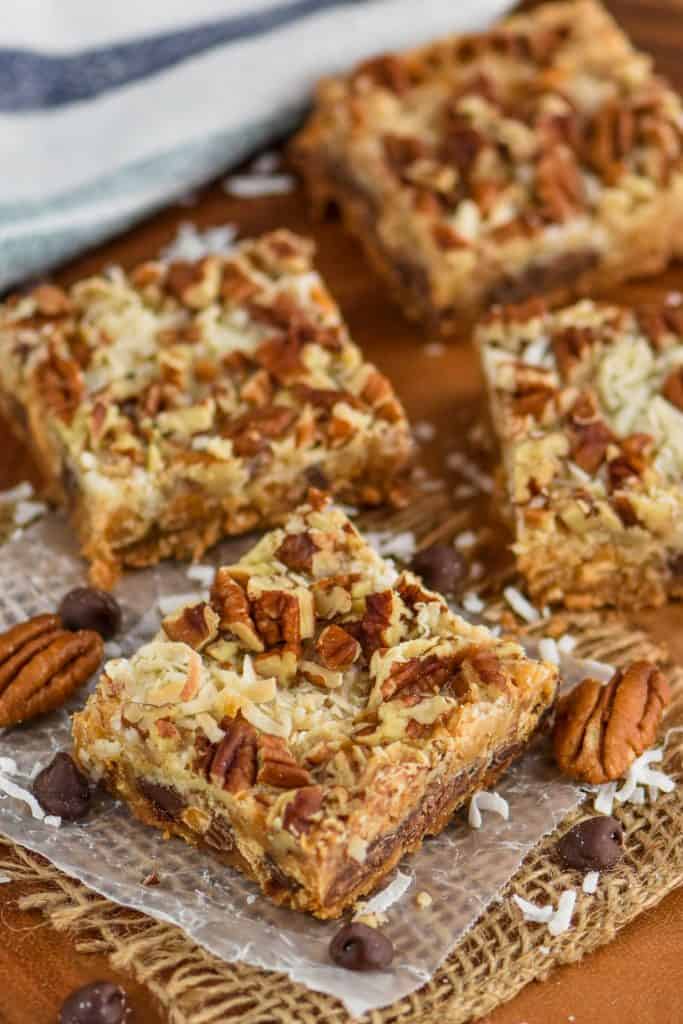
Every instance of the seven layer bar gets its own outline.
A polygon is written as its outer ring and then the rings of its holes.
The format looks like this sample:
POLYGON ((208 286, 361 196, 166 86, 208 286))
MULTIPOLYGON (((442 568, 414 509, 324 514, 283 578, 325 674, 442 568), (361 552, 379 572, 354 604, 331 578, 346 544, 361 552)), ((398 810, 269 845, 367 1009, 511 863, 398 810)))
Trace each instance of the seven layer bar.
POLYGON ((166 618, 159 635, 128 660, 109 661, 96 692, 74 720, 75 753, 83 768, 123 799, 143 821, 209 849, 250 876, 273 901, 331 918, 377 885, 405 853, 418 848, 424 836, 442 831, 453 813, 475 790, 491 785, 526 746, 554 701, 558 673, 553 665, 528 659, 519 645, 470 624, 450 612, 443 598, 374 553, 343 513, 315 492, 282 528, 270 532, 236 565, 219 569, 209 598, 166 618))

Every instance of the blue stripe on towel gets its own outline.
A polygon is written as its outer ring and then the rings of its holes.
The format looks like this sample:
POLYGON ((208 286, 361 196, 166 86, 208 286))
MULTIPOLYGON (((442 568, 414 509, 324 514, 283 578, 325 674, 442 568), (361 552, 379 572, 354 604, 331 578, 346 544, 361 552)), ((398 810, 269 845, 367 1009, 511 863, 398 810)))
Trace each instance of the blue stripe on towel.
POLYGON ((134 41, 85 51, 69 56, 51 56, 25 49, 0 48, 0 111, 7 113, 55 107, 87 99, 161 71, 214 47, 256 36, 278 29, 331 8, 366 2, 370 0, 294 0, 259 12, 234 16, 198 26, 134 41))

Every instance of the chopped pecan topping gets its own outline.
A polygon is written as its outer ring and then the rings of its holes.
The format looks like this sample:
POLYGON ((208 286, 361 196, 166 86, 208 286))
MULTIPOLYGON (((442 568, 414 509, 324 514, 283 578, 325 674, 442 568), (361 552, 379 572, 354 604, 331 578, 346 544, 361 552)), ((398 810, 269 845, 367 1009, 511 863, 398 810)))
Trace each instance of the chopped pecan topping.
POLYGON ((284 739, 268 734, 261 734, 258 739, 258 766, 257 782, 281 788, 292 789, 310 785, 312 781, 309 771, 298 764, 284 739))
POLYGON ((497 690, 504 691, 508 689, 508 683, 499 658, 493 650, 482 648, 469 655, 467 661, 481 682, 486 686, 497 690))
POLYGON ((213 751, 210 762, 209 773, 210 777, 215 783, 231 793, 238 793, 251 786, 256 782, 257 768, 257 733, 252 725, 239 716, 234 719, 224 719, 220 725, 225 731, 225 735, 213 751))
POLYGON ((285 591, 269 590, 264 592, 252 601, 252 610, 257 631, 268 648, 284 643, 294 648, 298 647, 301 637, 299 602, 294 594, 285 591))
POLYGON ((280 438, 290 429, 297 415, 294 410, 285 406, 271 405, 258 408, 244 414, 226 425, 222 432, 232 440, 235 454, 241 457, 249 457, 257 454, 267 447, 270 441, 280 438))
POLYGON ((256 632, 255 625, 251 615, 250 603, 242 587, 231 576, 228 568, 222 567, 217 572, 210 594, 211 604, 220 617, 220 628, 232 632, 249 650, 258 651, 263 651, 263 645, 256 632))
POLYGON ((633 434, 623 439, 621 443, 621 453, 615 458, 610 460, 608 464, 608 476, 611 490, 617 490, 631 481, 639 479, 647 467, 647 456, 652 444, 652 436, 644 434, 633 434))
POLYGON ((258 292, 260 286, 244 270, 235 263, 225 263, 220 289, 221 297, 232 303, 240 304, 245 302, 258 292))
POLYGON ((313 557, 319 548, 308 532, 302 532, 295 534, 288 534, 275 552, 275 557, 293 571, 311 574, 313 557))
POLYGON ((442 159, 447 163, 453 164, 460 174, 468 174, 475 162, 479 154, 487 145, 486 137, 471 124, 468 118, 448 104, 445 110, 445 130, 440 152, 442 159))
POLYGON ((439 249, 446 251, 468 248, 470 243, 455 230, 453 226, 442 221, 438 221, 432 227, 431 231, 433 239, 439 249))
POLYGON ((608 184, 615 184, 625 171, 625 159, 632 150, 635 139, 635 125, 633 112, 616 98, 607 102, 595 112, 589 123, 587 133, 587 158, 592 167, 599 173, 608 184))
POLYGON ((35 370, 38 391, 42 395, 46 405, 55 415, 66 423, 70 423, 82 398, 84 390, 83 376, 79 365, 74 359, 66 359, 59 355, 55 347, 51 345, 46 359, 35 370))
POLYGON ((662 389, 662 393, 667 400, 680 410, 683 411, 683 366, 679 366, 670 372, 664 383, 662 389))
POLYGON ((640 521, 630 499, 626 495, 616 494, 612 500, 612 505, 624 526, 628 527, 641 525, 640 521))
POLYGON ((387 701, 399 694, 403 703, 411 705, 418 703, 425 697, 446 690, 451 696, 463 696, 468 686, 459 674, 464 656, 457 655, 446 658, 440 658, 434 655, 422 658, 414 658, 404 662, 396 662, 381 688, 382 697, 387 701))
MULTIPOLYGON (((374 651, 387 645, 385 636, 385 632, 391 624, 392 620, 393 600, 392 592, 387 590, 377 593, 372 593, 367 596, 365 611, 360 623, 359 632, 359 638, 366 656, 370 657, 374 651)), ((345 626, 348 630, 351 624, 347 623, 345 626)))
POLYGON ((553 334, 552 344, 555 357, 560 373, 565 379, 569 379, 575 365, 581 361, 584 354, 591 348, 595 340, 595 333, 591 327, 578 327, 573 324, 553 334))
POLYGON ((373 367, 366 380, 361 393, 361 397, 367 404, 371 406, 378 416, 391 422, 395 422, 402 417, 402 411, 392 386, 387 378, 373 367))
POLYGON ((217 298, 220 282, 220 267, 215 257, 208 256, 195 262, 185 261, 177 261, 170 264, 165 279, 165 286, 167 290, 186 306, 195 309, 200 309, 208 305, 217 298))
POLYGON ((194 649, 199 650, 217 637, 220 618, 212 606, 204 601, 184 608, 178 613, 162 620, 162 627, 167 636, 173 641, 185 643, 194 649))
POLYGON ((357 640, 342 627, 332 624, 323 629, 316 643, 316 649, 324 666, 333 671, 346 669, 356 661, 361 651, 360 645, 357 640))
POLYGON ((67 315, 72 311, 72 304, 66 292, 60 287, 49 284, 42 284, 33 289, 31 295, 36 303, 37 311, 40 315, 51 317, 67 315))
POLYGON ((569 417, 573 439, 571 450, 571 456, 575 463, 588 474, 595 474, 604 461, 609 445, 615 442, 614 436, 605 422, 600 419, 596 404, 591 395, 584 393, 577 400, 570 412, 569 417))
POLYGON ((266 370, 261 369, 256 372, 245 382, 240 391, 240 397, 258 407, 270 406, 273 398, 273 384, 271 380, 270 375, 266 370))
POLYGON ((314 785, 309 785, 299 788, 292 799, 287 803, 283 818, 283 827, 295 835, 307 834, 313 826, 312 818, 321 810, 324 795, 322 787, 314 785))
POLYGON ((393 133, 387 133, 382 138, 382 143, 386 160, 390 167, 400 175, 414 162, 429 155, 429 147, 424 140, 416 136, 400 135, 393 133))
POLYGON ((411 83, 407 62, 399 56, 395 54, 388 53, 377 56, 360 64, 353 73, 353 81, 368 77, 376 85, 402 96, 409 88, 411 83))
POLYGON ((98 633, 84 630, 73 632, 62 629, 59 617, 52 615, 40 615, 11 628, 0 636, 0 727, 7 727, 53 710, 63 705, 73 692, 86 682, 99 666, 103 653, 103 642, 98 633))
POLYGON ((551 221, 563 223, 573 217, 584 205, 584 189, 579 167, 572 152, 566 148, 554 147, 544 154, 537 163, 535 182, 537 195, 542 205, 544 215, 551 221))
POLYGON ((622 777, 632 762, 653 744, 663 712, 670 699, 669 688, 663 675, 652 663, 640 661, 616 672, 607 686, 588 678, 559 702, 553 737, 555 756, 558 764, 565 775, 593 784, 600 784, 622 777))
POLYGON ((547 405, 556 396, 556 388, 539 380, 519 382, 512 396, 513 408, 515 413, 520 416, 529 415, 536 417, 541 417, 547 405))

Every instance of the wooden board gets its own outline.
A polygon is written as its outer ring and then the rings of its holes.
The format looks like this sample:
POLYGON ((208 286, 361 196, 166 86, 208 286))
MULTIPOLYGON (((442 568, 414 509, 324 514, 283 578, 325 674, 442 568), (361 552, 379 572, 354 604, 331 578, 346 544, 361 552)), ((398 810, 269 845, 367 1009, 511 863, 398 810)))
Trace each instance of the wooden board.
MULTIPOLYGON (((84 257, 54 276, 64 283, 114 262, 128 267, 154 254, 173 237, 180 222, 191 219, 198 227, 233 222, 245 236, 283 225, 315 236, 319 249, 318 263, 346 317, 353 334, 370 358, 390 375, 413 420, 427 420, 436 427, 436 439, 425 448, 424 461, 431 471, 452 480, 444 466, 445 455, 461 446, 462 418, 453 414, 458 410, 475 410, 482 400, 480 373, 473 353, 467 345, 451 345, 439 356, 425 355, 424 345, 431 340, 420 328, 407 323, 389 301, 355 244, 346 237, 337 223, 312 224, 302 194, 240 201, 229 198, 218 185, 203 191, 194 207, 174 206, 120 239, 84 257)), ((683 1016, 679 1001, 683 982, 683 890, 679 890, 622 932, 614 942, 582 963, 557 970, 545 984, 528 986, 516 999, 487 1018, 487 1024, 636 1024, 680 1024, 683 1016)), ((138 1024, 160 1024, 163 1019, 145 988, 112 971, 104 958, 78 954, 68 936, 53 932, 38 915, 19 912, 16 904, 23 891, 19 885, 0 888, 0 1024, 54 1024, 61 1001, 74 988, 100 977, 120 980, 130 990, 138 1024)), ((683 0, 615 0, 608 5, 639 45, 654 53, 659 68, 683 88, 683 0)), ((0 489, 26 478, 38 481, 27 454, 10 440, 6 425, 0 421, 3 455, 0 465, 0 489)), ((679 265, 654 280, 627 285, 610 294, 628 301, 654 297, 669 289, 683 290, 683 269, 679 265)), ((660 637, 668 640, 679 657, 683 659, 683 609, 679 606, 640 617, 660 637)))

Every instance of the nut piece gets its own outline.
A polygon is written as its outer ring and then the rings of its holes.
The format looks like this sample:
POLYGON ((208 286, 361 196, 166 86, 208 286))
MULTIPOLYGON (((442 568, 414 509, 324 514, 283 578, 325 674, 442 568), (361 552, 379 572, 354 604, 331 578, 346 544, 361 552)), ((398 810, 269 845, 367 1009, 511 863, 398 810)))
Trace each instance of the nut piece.
POLYGON ((103 655, 103 641, 97 633, 90 631, 69 632, 60 628, 60 619, 53 615, 41 615, 11 628, 0 636, 0 728, 13 725, 60 707, 76 689, 86 682, 99 666, 103 655))
POLYGON ((670 698, 668 685, 663 675, 649 662, 640 661, 632 663, 626 670, 618 670, 606 686, 587 678, 559 703, 553 735, 555 759, 564 774, 592 784, 601 784, 622 777, 632 762, 654 742, 663 711, 670 698))
POLYGON ((316 649, 324 666, 331 670, 344 670, 355 662, 362 650, 357 640, 341 627, 333 624, 328 626, 323 629, 316 643, 316 649))

